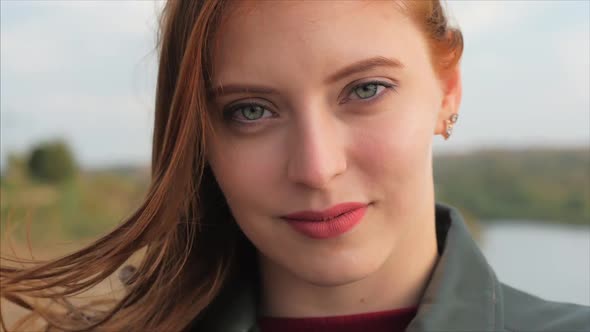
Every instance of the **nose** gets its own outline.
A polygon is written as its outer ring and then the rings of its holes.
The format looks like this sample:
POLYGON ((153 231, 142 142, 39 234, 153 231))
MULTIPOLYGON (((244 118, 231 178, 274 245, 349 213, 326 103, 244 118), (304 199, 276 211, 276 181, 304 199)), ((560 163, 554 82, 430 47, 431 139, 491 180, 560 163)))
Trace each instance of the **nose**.
POLYGON ((287 171, 289 181, 315 189, 325 189, 332 179, 345 171, 347 166, 347 159, 344 140, 342 136, 342 128, 338 127, 337 120, 332 115, 313 111, 304 117, 300 117, 290 132, 288 148, 288 162, 287 171))

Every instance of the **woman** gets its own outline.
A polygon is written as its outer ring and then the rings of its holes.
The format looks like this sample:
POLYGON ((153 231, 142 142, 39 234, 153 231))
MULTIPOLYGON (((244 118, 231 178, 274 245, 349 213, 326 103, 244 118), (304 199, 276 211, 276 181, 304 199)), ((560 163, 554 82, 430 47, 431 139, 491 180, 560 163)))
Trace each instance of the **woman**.
POLYGON ((548 302, 501 284, 470 237, 457 210, 435 202, 432 175, 432 141, 435 134, 449 138, 458 116, 461 93, 459 62, 464 44, 459 30, 449 27, 439 1, 301 2, 191 1, 168 1, 162 17, 151 186, 144 203, 125 223, 87 248, 66 257, 29 268, 2 268, 2 293, 4 298, 41 312, 52 327, 65 330, 202 331, 455 331, 590 330, 590 309, 577 305, 548 302), (98 306, 70 307, 67 315, 52 313, 26 299, 46 296, 67 307, 65 296, 91 287, 116 271, 133 253, 146 247, 143 262, 127 280, 128 293, 111 308, 99 310, 98 306))

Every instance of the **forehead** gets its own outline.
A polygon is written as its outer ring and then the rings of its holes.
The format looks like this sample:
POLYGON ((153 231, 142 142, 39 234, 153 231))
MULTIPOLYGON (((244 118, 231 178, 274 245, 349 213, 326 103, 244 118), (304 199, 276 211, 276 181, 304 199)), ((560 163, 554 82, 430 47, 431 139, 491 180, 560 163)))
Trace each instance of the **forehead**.
POLYGON ((424 56, 424 46, 419 32, 407 16, 401 12, 398 5, 391 1, 237 1, 231 4, 231 8, 222 21, 216 40, 213 59, 214 80, 220 83, 250 77, 279 78, 288 76, 289 81, 322 79, 334 71, 353 62, 376 56, 399 59, 406 67, 408 63, 419 61, 416 57, 424 56))

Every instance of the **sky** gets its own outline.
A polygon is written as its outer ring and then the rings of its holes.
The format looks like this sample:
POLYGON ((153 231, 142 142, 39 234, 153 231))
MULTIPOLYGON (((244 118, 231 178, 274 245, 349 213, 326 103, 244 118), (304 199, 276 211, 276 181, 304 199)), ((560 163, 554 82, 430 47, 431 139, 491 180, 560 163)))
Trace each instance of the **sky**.
MULTIPOLYGON (((63 138, 69 142, 79 163, 84 167, 100 167, 127 164, 150 164, 157 63, 155 44, 157 20, 163 1, 48 1, 0 0, 0 167, 4 168, 8 153, 26 154, 34 144, 44 140, 63 138)), ((449 141, 436 137, 433 151, 443 153, 493 147, 512 148, 547 146, 590 146, 590 1, 452 1, 447 1, 447 10, 453 22, 461 28, 466 41, 462 62, 463 97, 459 120, 449 141)))

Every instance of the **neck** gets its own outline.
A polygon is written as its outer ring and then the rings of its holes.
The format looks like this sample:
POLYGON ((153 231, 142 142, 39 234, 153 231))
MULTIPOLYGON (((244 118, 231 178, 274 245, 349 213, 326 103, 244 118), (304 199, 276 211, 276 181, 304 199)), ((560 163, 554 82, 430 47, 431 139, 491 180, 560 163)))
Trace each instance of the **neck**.
POLYGON ((276 267, 269 267, 272 263, 260 256, 260 263, 262 282, 262 297, 261 310, 263 315, 278 317, 297 317, 332 316, 369 312, 383 311, 414 306, 418 305, 438 258, 435 226, 434 195, 425 197, 432 197, 431 201, 426 199, 423 205, 408 223, 409 228, 402 238, 397 239, 395 247, 384 263, 375 272, 364 278, 347 284, 332 286, 319 286, 300 280, 284 270, 278 274, 276 267))

